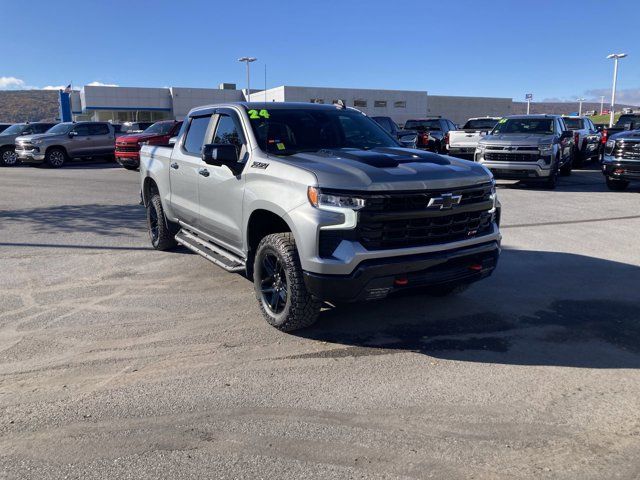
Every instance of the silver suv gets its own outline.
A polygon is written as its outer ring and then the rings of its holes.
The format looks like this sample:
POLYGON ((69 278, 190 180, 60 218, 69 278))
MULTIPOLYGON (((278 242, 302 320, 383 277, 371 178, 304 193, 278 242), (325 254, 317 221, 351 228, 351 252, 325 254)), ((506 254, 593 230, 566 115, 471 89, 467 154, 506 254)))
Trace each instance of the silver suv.
POLYGON ((28 123, 18 123, 10 126, 0 133, 0 165, 5 166, 14 166, 18 161, 15 151, 15 141, 17 137, 25 135, 38 134, 45 132, 55 125, 55 123, 38 122, 28 123))
POLYGON ((113 126, 106 122, 65 122, 57 125, 43 134, 22 136, 15 139, 15 150, 19 159, 26 163, 43 163, 53 168, 62 167, 69 159, 105 156, 113 157, 115 149, 115 136, 113 126))
POLYGON ((265 319, 277 329, 292 330, 310 325, 318 317, 323 301, 336 302, 381 299, 395 291, 424 286, 437 295, 459 292, 472 282, 489 276, 494 270, 500 252, 499 207, 491 173, 479 164, 403 146, 370 118, 360 112, 340 106, 285 103, 233 103, 196 108, 186 117, 174 146, 143 145, 141 152, 141 183, 151 242, 157 250, 167 250, 179 243, 228 271, 243 271, 253 280, 256 295, 265 319))
POLYGON ((480 140, 475 152, 475 161, 490 169, 496 178, 515 179, 527 182, 542 182, 550 189, 556 188, 558 174, 570 175, 572 169, 574 145, 573 132, 567 128, 563 119, 557 115, 524 115, 507 117, 500 119, 491 132, 480 140))

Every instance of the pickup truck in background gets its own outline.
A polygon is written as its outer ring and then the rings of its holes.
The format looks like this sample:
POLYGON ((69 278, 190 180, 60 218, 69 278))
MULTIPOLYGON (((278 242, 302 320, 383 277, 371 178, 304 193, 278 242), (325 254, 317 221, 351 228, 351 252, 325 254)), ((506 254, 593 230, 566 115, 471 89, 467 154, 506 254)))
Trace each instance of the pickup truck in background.
POLYGON ((129 134, 117 137, 115 143, 115 153, 116 161, 126 169, 135 170, 139 168, 140 157, 139 153, 142 144, 165 145, 169 143, 169 139, 177 134, 181 128, 182 122, 171 120, 154 123, 141 133, 129 134))
POLYGON ((447 146, 447 153, 458 158, 473 159, 476 147, 481 137, 488 134, 494 127, 500 119, 500 117, 483 117, 479 118, 470 118, 460 130, 449 131, 449 140, 447 146))
POLYGON ((573 150, 573 132, 567 129, 562 117, 555 115, 523 115, 501 118, 490 134, 481 138, 475 151, 475 160, 490 169, 497 178, 516 179, 527 183, 542 182, 547 188, 552 189, 556 187, 559 174, 570 175, 572 170, 573 150))
POLYGON ((640 113, 638 114, 622 114, 617 121, 612 127, 606 126, 601 129, 601 145, 604 147, 610 137, 619 132, 634 130, 640 128, 640 113))
POLYGON ((415 131, 409 130, 404 130, 399 128, 392 118, 383 116, 373 116, 372 119, 401 143, 403 147, 410 148, 416 148, 417 140, 417 135, 415 131))
POLYGON ((574 146, 573 167, 580 167, 585 162, 594 159, 598 159, 600 156, 601 134, 591 120, 587 117, 571 116, 563 116, 564 123, 569 130, 573 131, 574 135, 574 146))
POLYGON ((107 122, 69 122, 59 123, 44 133, 17 137, 15 141, 15 150, 20 160, 25 163, 36 164, 43 164, 52 168, 59 168, 69 161, 76 158, 84 158, 107 157, 113 161, 115 136, 113 126, 107 122))
POLYGON ((335 303, 383 298, 397 291, 421 286, 437 296, 456 293, 494 272, 500 251, 500 209, 491 172, 479 164, 414 149, 406 149, 364 113, 338 105, 281 102, 269 104, 240 102, 195 108, 187 116, 174 146, 144 145, 141 150, 141 185, 151 243, 156 250, 167 250, 179 243, 230 272, 243 272, 253 281, 255 294, 263 316, 269 324, 285 332, 309 326, 317 319, 324 300, 335 303))
POLYGON ((603 152, 602 171, 605 177, 607 186, 611 190, 619 191, 627 189, 631 180, 640 181, 640 130, 633 130, 618 133, 613 135, 608 139, 603 152))
POLYGON ((417 140, 416 147, 422 149, 438 153, 446 153, 446 147, 449 137, 449 132, 453 131, 457 128, 453 122, 443 118, 439 117, 429 117, 421 119, 411 119, 406 122, 404 126, 404 130, 411 130, 417 132, 417 140))

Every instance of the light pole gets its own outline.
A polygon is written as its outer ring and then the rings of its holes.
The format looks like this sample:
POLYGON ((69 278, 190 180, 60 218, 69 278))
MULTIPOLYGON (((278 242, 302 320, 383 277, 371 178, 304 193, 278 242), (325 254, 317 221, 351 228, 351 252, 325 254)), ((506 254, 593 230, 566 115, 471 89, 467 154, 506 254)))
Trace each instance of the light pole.
POLYGON ((601 97, 601 104, 600 115, 603 115, 604 107, 603 109, 604 102, 604 98, 606 97, 602 96, 601 97))
POLYGON ((250 89, 250 63, 256 61, 257 59, 253 57, 242 57, 237 60, 240 62, 245 62, 246 64, 247 80, 247 101, 250 101, 250 94, 251 96, 250 89))
POLYGON ((613 83, 612 90, 611 103, 610 116, 609 127, 612 127, 614 123, 615 98, 617 78, 618 64, 618 60, 627 56, 624 52, 619 54, 611 54, 607 56, 607 59, 614 59, 614 64, 613 83))
POLYGON ((583 98, 578 98, 579 104, 579 116, 582 116, 582 104, 585 99, 583 98))
POLYGON ((532 100, 533 96, 533 94, 529 93, 525 95, 525 99, 527 103, 527 115, 531 114, 530 113, 530 104, 532 100))

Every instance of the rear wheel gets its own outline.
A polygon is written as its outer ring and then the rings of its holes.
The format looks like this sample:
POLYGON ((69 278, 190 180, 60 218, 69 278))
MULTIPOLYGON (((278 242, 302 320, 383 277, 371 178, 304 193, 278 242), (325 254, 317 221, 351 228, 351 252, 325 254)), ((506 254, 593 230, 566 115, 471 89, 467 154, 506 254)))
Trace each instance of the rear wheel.
POLYGON ((321 308, 322 302, 314 297, 307 291, 293 234, 288 233, 269 234, 261 240, 256 252, 253 269, 254 289, 264 318, 272 326, 282 331, 292 331, 311 326, 317 319, 321 308))
POLYGON ((176 242, 170 224, 166 218, 163 209, 159 194, 154 194, 149 201, 146 209, 148 229, 151 242, 154 249, 159 250, 168 250, 176 246, 176 242))
POLYGON ((63 166, 67 159, 66 152, 61 148, 55 148, 55 147, 48 150, 45 155, 45 162, 49 167, 54 168, 59 168, 63 166))
POLYGON ((5 166, 13 166, 17 164, 18 160, 17 154, 15 152, 14 148, 8 146, 0 149, 0 165, 5 166))
POLYGON ((609 189, 615 191, 621 191, 625 190, 628 186, 629 185, 629 181, 625 180, 617 179, 607 176, 606 179, 606 184, 609 189))

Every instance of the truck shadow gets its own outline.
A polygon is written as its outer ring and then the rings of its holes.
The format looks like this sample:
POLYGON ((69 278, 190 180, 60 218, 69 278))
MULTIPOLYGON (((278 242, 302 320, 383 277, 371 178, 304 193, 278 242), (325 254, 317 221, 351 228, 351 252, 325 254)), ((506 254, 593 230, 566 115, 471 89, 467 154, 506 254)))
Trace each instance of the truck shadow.
POLYGON ((640 368, 640 362, 640 267, 594 258, 564 253, 505 250, 494 276, 473 286, 466 292, 456 297, 432 298, 420 291, 412 295, 408 293, 373 303, 342 305, 325 310, 316 325, 299 333, 302 337, 341 345, 345 347, 304 356, 355 356, 391 354, 401 351, 409 351, 452 360, 524 365, 549 365, 592 368, 640 368))

